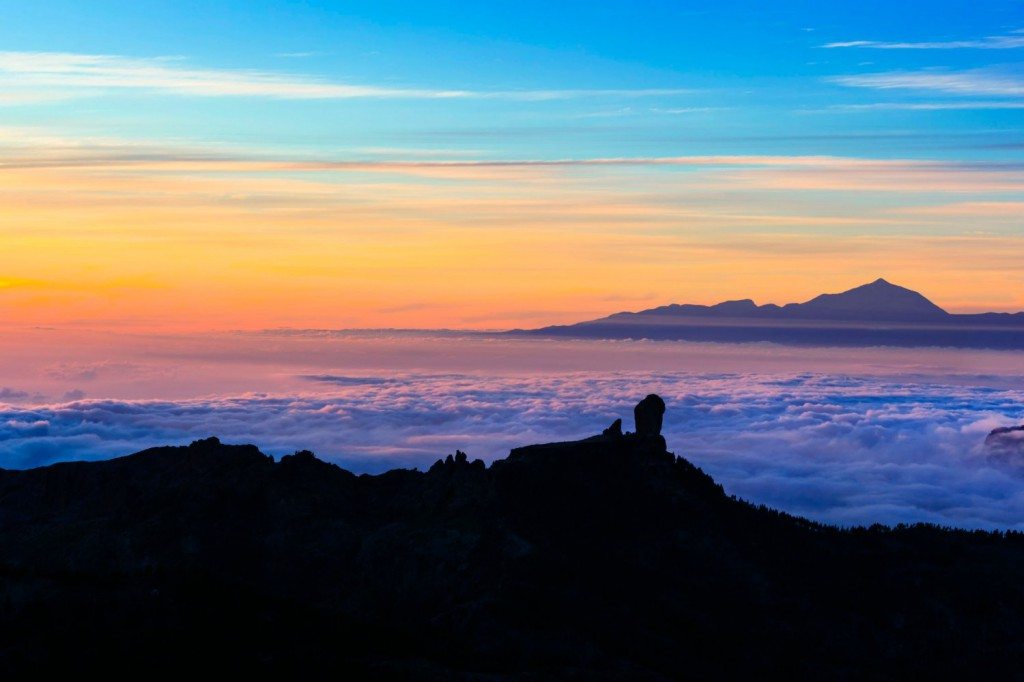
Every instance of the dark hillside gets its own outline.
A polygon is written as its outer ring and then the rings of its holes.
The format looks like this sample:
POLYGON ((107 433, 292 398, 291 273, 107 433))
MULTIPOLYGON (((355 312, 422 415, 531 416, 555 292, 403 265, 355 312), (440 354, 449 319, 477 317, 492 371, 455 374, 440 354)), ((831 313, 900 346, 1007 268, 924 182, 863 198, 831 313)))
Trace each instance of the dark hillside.
POLYGON ((0 669, 24 675, 53 670, 146 673, 224 668, 236 672, 316 672, 422 679, 536 677, 593 679, 762 677, 769 674, 818 679, 917 679, 1019 675, 1024 658, 1024 540, 1019 535, 947 530, 926 526, 839 530, 732 499, 697 467, 665 450, 657 399, 638 405, 639 434, 622 434, 618 423, 590 440, 522 447, 489 468, 458 453, 422 472, 398 470, 377 476, 356 476, 303 452, 275 462, 252 446, 228 446, 210 438, 187 447, 156 448, 108 462, 62 464, 28 471, 0 471, 0 669))

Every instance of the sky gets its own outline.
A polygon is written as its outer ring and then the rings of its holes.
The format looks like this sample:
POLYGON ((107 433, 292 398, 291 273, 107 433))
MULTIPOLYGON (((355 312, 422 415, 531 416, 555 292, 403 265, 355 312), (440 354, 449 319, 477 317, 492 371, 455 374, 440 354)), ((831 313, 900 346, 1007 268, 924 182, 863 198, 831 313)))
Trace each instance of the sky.
POLYGON ((712 474, 733 495, 836 524, 924 521, 979 528, 1024 528, 1024 448, 984 446, 990 429, 1024 423, 1024 356, 1013 352, 507 338, 485 331, 566 323, 671 303, 794 302, 884 279, 919 291, 950 312, 1024 311, 1024 3, 1018 2, 534 2, 158 2, 0 1, 0 468, 26 468, 66 460, 96 460, 214 435, 280 456, 304 447, 360 473, 426 465, 458 448, 491 462, 517 445, 592 436, 652 391, 665 397, 668 446, 712 474))
POLYGON ((1017 2, 531 2, 88 2, 0 2, 0 318, 5 328, 50 327, 147 333, 366 327, 496 329, 562 323, 673 302, 711 303, 738 297, 785 304, 882 278, 920 291, 950 311, 1024 310, 1024 4, 1017 2))

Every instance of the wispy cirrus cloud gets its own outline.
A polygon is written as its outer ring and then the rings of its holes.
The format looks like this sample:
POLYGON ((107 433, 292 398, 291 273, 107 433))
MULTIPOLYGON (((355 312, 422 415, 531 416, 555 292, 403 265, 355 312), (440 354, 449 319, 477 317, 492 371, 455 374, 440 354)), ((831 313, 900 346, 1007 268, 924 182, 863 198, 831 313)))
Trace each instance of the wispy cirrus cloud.
POLYGON ((846 48, 860 48, 894 50, 931 50, 954 49, 1009 49, 1024 48, 1024 30, 1018 30, 1005 35, 996 35, 975 39, 970 39, 939 41, 889 41, 859 40, 832 42, 820 46, 827 49, 846 48))
MULTIPOLYGON (((157 172, 194 197, 203 195, 216 185, 237 190, 243 177, 255 183, 251 190, 267 189, 270 177, 290 176, 279 189, 310 200, 309 192, 337 194, 337 186, 327 183, 326 177, 374 175, 469 182, 515 182, 504 187, 501 205, 506 213, 514 206, 524 220, 543 183, 572 180, 575 170, 586 170, 604 177, 641 172, 693 172, 689 179, 708 188, 724 182, 735 188, 895 192, 911 191, 1018 192, 1023 188, 1020 164, 1005 164, 802 155, 712 155, 702 156, 539 159, 498 160, 494 159, 292 159, 253 155, 190 153, 186 150, 114 148, 72 149, 54 153, 10 155, 0 163, 0 171, 85 172, 93 168, 139 174, 147 186, 157 172), (534 200, 514 201, 509 192, 523 191, 533 186, 534 200), (201 176, 231 174, 228 182, 201 176)), ((433 189, 430 197, 420 196, 417 210, 421 216, 439 201, 439 190, 433 189)), ((604 201, 583 212, 592 217, 612 217, 616 212, 604 201)), ((689 211, 667 205, 658 210, 679 217, 689 211)), ((582 212, 563 205, 559 213, 563 219, 582 212)), ((392 187, 388 203, 397 206, 396 187, 392 187)), ((733 211, 719 212, 714 217, 724 221, 733 211)), ((630 204, 627 212, 634 216, 642 207, 630 204)), ((854 220, 864 225, 872 221, 860 215, 854 220)), ((130 185, 121 184, 121 203, 130 185)), ((560 192, 569 192, 569 186, 559 184, 560 192)), ((67 188, 72 186, 71 178, 63 178, 67 188)), ((473 200, 474 205, 483 206, 487 201, 473 200)), ((741 212, 746 220, 752 219, 750 212, 741 212)), ((170 183, 162 191, 171 192, 170 183)), ((812 219, 825 221, 819 214, 812 219)))
POLYGON ((482 90, 399 87, 342 83, 307 75, 249 69, 197 68, 178 58, 137 58, 121 56, 56 52, 9 52, 0 52, 0 86, 19 88, 22 97, 41 96, 54 90, 61 92, 71 89, 81 92, 135 91, 205 97, 257 97, 294 100, 365 99, 499 99, 519 101, 538 101, 593 97, 648 97, 687 94, 693 90, 676 88, 482 90))
POLYGON ((961 101, 957 102, 883 102, 852 104, 837 104, 820 111, 860 112, 867 111, 958 111, 981 110, 1009 110, 1024 109, 1024 101, 961 101))
POLYGON ((78 97, 74 93, 49 91, 44 91, 22 90, 12 88, 0 93, 0 106, 16 106, 42 104, 69 100, 78 97))
POLYGON ((441 172, 462 169, 489 169, 603 167, 680 167, 709 168, 750 167, 880 169, 905 168, 968 168, 970 164, 927 160, 874 158, 820 154, 714 154, 708 155, 539 158, 464 158, 477 153, 463 150, 365 147, 360 158, 286 157, 257 149, 239 147, 174 144, 101 138, 74 138, 25 127, 0 128, 0 170, 51 168, 122 167, 152 168, 173 165, 175 170, 183 169, 246 172, 441 172))
MULTIPOLYGON (((313 201, 343 201, 362 176, 393 176, 405 184, 388 186, 385 205, 397 210, 401 196, 415 197, 415 205, 405 207, 422 217, 455 199, 464 218, 469 202, 478 209, 517 213, 520 219, 557 210, 560 219, 662 215, 667 219, 692 218, 693 203, 673 206, 683 192, 680 177, 695 188, 765 189, 894 192, 917 191, 1020 192, 1022 165, 1012 162, 1003 163, 821 155, 719 155, 493 159, 483 158, 400 158, 390 150, 368 149, 364 158, 323 158, 275 155, 259 149, 226 146, 176 145, 100 139, 75 141, 27 129, 0 130, 0 172, 34 171, 22 181, 42 190, 60 182, 66 197, 79 189, 90 193, 90 204, 98 201, 91 169, 122 173, 118 193, 109 197, 123 207, 132 203, 128 195, 137 190, 142 201, 154 206, 151 192, 158 187, 163 196, 188 196, 190 201, 227 192, 244 195, 250 203, 270 192, 282 206, 301 198, 308 209, 313 201), (615 202, 581 201, 572 191, 589 192, 588 178, 621 178, 621 198, 636 192, 651 196, 658 191, 675 198, 651 202, 634 197, 615 202), (477 197, 453 196, 432 183, 426 195, 411 179, 501 183, 498 203, 477 197), (642 173, 646 179, 643 191, 627 188, 627 183, 642 173), (660 174, 670 186, 655 185, 655 174, 660 174)), ((715 220, 756 220, 750 211, 730 210, 713 210, 715 220)), ((380 187, 358 185, 363 208, 380 187)), ((836 225, 837 218, 827 218, 820 211, 804 218, 836 225)), ((860 214, 847 220, 868 225, 872 218, 860 214)), ((799 222, 804 219, 788 214, 787 218, 799 222)))
POLYGON ((910 214, 934 216, 972 217, 999 217, 1016 220, 1024 213, 1024 201, 968 201, 926 206, 913 206, 899 209, 900 212, 910 214))
POLYGON ((844 86, 882 90, 903 90, 935 92, 963 96, 1004 97, 1024 97, 1024 77, 1019 73, 990 69, 974 69, 958 71, 925 70, 917 71, 898 71, 839 76, 831 77, 830 81, 844 86))

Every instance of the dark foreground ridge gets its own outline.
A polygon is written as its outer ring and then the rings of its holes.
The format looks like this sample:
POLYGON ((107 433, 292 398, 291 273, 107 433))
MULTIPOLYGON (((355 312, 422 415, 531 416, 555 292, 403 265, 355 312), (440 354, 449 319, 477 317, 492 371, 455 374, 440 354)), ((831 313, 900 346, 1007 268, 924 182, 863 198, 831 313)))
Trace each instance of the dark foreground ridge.
POLYGON ((1020 671, 1024 656, 1024 539, 1018 534, 954 531, 925 526, 839 530, 736 500, 693 464, 668 452, 660 432, 665 405, 652 395, 636 406, 637 433, 623 433, 620 421, 588 440, 521 447, 488 468, 459 452, 422 472, 399 470, 376 476, 357 476, 303 451, 275 462, 252 446, 227 446, 212 438, 184 447, 155 448, 104 463, 67 463, 26 471, 0 471, 0 669, 11 675, 59 668, 142 675, 179 670, 300 674, 328 670, 354 677, 429 679, 518 677, 596 679, 748 678, 879 679, 991 678, 1020 671))

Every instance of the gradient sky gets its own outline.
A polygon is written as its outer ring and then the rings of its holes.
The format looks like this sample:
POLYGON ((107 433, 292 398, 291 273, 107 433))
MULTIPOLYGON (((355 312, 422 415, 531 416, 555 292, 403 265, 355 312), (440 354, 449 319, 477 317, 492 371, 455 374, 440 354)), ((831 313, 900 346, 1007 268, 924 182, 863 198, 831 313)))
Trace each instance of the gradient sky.
POLYGON ((495 328, 564 322, 674 301, 709 303, 740 297, 783 303, 883 278, 922 291, 949 311, 1024 310, 1024 5, 1020 2, 777 2, 569 2, 69 2, 3 2, 0 24, 0 319, 9 324, 149 330, 256 329, 270 327, 416 327, 495 328))

